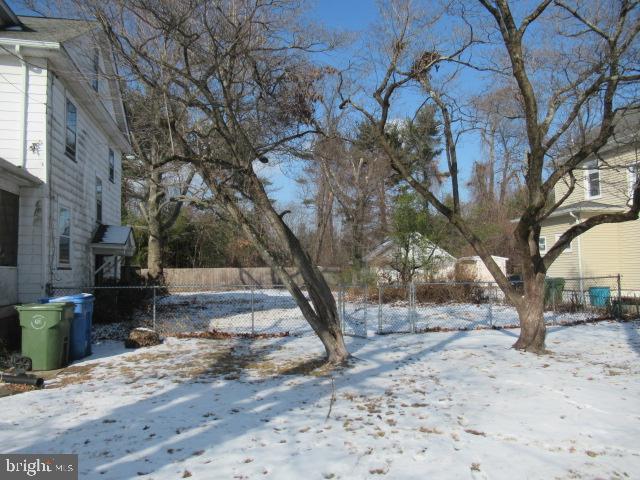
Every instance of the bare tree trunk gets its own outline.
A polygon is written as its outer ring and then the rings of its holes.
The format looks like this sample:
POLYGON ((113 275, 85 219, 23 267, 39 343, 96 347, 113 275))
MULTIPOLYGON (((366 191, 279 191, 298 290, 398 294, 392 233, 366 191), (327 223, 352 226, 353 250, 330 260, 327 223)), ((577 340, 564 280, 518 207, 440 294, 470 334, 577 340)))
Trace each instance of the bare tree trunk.
POLYGON ((315 266, 297 238, 274 208, 258 177, 250 167, 245 173, 244 186, 252 198, 256 216, 266 221, 277 238, 276 242, 260 233, 251 219, 247 218, 237 203, 233 194, 219 188, 215 183, 215 177, 208 177, 203 173, 205 179, 212 190, 224 197, 224 205, 233 218, 253 241, 264 261, 273 269, 292 296, 303 315, 323 344, 329 364, 343 364, 349 357, 342 333, 336 304, 333 295, 320 270, 315 266), (283 253, 290 257, 294 265, 304 281, 311 303, 306 297, 294 279, 286 270, 284 266, 288 259, 283 258, 283 253), (276 243, 281 252, 274 250, 276 243))
POLYGON ((149 234, 147 252, 147 261, 148 277, 153 283, 157 282, 162 279, 163 271, 162 252, 163 248, 162 241, 162 233, 160 230, 160 223, 154 218, 150 218, 148 225, 148 230, 149 234))
POLYGON ((544 274, 539 274, 528 278, 524 278, 524 283, 525 295, 523 296, 521 305, 517 308, 520 324, 520 335, 513 348, 539 354, 546 352, 545 343, 546 327, 544 321, 544 274))
POLYGON ((148 277, 153 283, 157 283, 162 279, 163 271, 162 252, 163 248, 162 227, 160 216, 160 203, 163 197, 163 191, 161 188, 162 176, 152 165, 149 183, 149 192, 146 209, 148 230, 147 261, 148 277))

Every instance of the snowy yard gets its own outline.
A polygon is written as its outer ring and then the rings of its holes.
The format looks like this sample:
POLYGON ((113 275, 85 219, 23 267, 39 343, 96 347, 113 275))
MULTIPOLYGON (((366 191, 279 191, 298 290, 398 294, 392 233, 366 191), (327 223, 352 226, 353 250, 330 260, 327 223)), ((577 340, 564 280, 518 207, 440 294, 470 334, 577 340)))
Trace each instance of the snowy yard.
POLYGON ((162 346, 126 352, 119 343, 106 342, 94 348, 94 356, 71 366, 45 389, 0 399, 0 442, 4 452, 74 452, 80 455, 81 478, 99 479, 150 478, 242 479, 483 478, 632 478, 640 472, 640 323, 601 323, 573 327, 550 327, 547 343, 553 354, 539 357, 511 350, 517 330, 486 330, 378 336, 368 339, 348 338, 350 350, 357 359, 352 366, 329 375, 312 370, 322 352, 319 342, 311 336, 247 340, 168 339, 162 346))
MULTIPOLYGON (((158 299, 157 326, 161 332, 170 333, 189 331, 201 331, 213 329, 236 333, 273 333, 288 332, 293 335, 312 334, 311 329, 288 292, 281 289, 257 289, 252 291, 247 288, 243 290, 231 289, 224 291, 180 292, 158 299)), ((417 304, 413 318, 407 302, 397 302, 379 305, 373 300, 365 302, 363 298, 347 298, 344 309, 345 330, 349 333, 364 336, 365 332, 372 336, 378 330, 385 333, 410 332, 414 322, 416 331, 439 329, 476 329, 494 326, 511 327, 519 325, 517 313, 513 307, 493 303, 475 304, 471 303, 417 304)), ((544 313, 548 324, 563 324, 600 317, 605 312, 589 311, 570 313, 561 313, 550 311, 544 313)), ((150 325, 149 311, 141 313, 140 317, 150 325)))

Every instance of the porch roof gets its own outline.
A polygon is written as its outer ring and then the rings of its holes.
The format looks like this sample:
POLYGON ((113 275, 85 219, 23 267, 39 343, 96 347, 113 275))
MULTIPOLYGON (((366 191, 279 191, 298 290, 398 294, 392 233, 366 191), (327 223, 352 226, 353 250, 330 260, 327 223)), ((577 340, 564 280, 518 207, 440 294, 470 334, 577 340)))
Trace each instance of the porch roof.
POLYGON ((44 183, 38 178, 24 169, 15 165, 12 163, 0 157, 0 175, 16 185, 22 187, 36 187, 44 183))
POLYGON ((91 247, 94 253, 100 255, 132 256, 135 252, 135 242, 132 227, 128 226, 110 225, 100 225, 96 231, 92 240, 91 247))

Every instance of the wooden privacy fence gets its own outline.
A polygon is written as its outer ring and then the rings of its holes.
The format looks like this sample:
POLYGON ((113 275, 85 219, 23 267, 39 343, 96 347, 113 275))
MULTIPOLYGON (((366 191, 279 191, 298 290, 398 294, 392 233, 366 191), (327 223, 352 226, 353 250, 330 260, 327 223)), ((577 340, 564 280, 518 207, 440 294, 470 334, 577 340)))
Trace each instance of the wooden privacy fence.
MULTIPOLYGON (((240 285, 263 287, 283 284, 271 267, 255 267, 253 268, 164 268, 165 283, 168 287, 182 285, 241 286, 240 285)), ((329 268, 319 267, 330 286, 338 285, 340 269, 336 268, 329 268)), ((287 271, 301 286, 303 282, 302 277, 295 268, 286 268, 287 271)), ((141 269, 141 276, 146 277, 148 269, 141 269)))

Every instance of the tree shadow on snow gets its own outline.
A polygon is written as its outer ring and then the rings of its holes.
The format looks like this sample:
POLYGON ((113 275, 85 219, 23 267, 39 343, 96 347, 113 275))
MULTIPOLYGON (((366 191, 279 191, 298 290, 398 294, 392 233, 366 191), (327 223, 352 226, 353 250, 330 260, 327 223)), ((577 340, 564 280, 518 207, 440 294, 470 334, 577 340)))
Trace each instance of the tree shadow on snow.
MULTIPOLYGON (((136 395, 136 399, 127 404, 127 392, 118 397, 122 403, 100 417, 86 420, 66 430, 61 430, 57 418, 46 418, 40 426, 43 432, 52 432, 20 450, 21 453, 61 451, 80 454, 80 475, 87 478, 126 478, 149 475, 161 469, 172 467, 165 474, 181 476, 185 468, 183 462, 188 459, 197 464, 228 465, 231 461, 238 468, 238 455, 229 457, 229 447, 243 457, 253 458, 252 450, 260 447, 266 426, 273 425, 273 432, 284 440, 280 448, 290 448, 303 433, 286 425, 300 418, 311 427, 323 428, 332 393, 332 382, 328 376, 302 375, 318 365, 318 360, 306 358, 296 364, 285 365, 277 376, 257 379, 242 374, 248 364, 263 361, 271 353, 283 347, 291 338, 283 337, 269 342, 254 355, 219 357, 206 369, 193 378, 143 397, 136 385, 132 385, 131 395, 136 395), (237 438, 253 431, 252 444, 231 445, 237 438), (234 364, 231 372, 218 368, 225 363, 234 364), (223 453, 208 449, 227 443, 223 453)), ((333 372, 337 388, 354 388, 373 377, 392 373, 404 364, 420 361, 469 335, 468 330, 445 334, 437 343, 420 346, 420 335, 405 336, 413 347, 407 351, 397 348, 402 342, 386 342, 371 353, 358 369, 344 369, 333 372)), ((348 343, 355 356, 369 340, 352 338, 348 343)), ((234 351, 247 350, 254 344, 254 340, 236 339, 234 351)), ((95 395, 101 395, 100 382, 95 382, 95 395)), ((110 384, 104 383, 101 388, 108 389, 110 384)), ((268 458, 254 460, 269 462, 268 458)))

